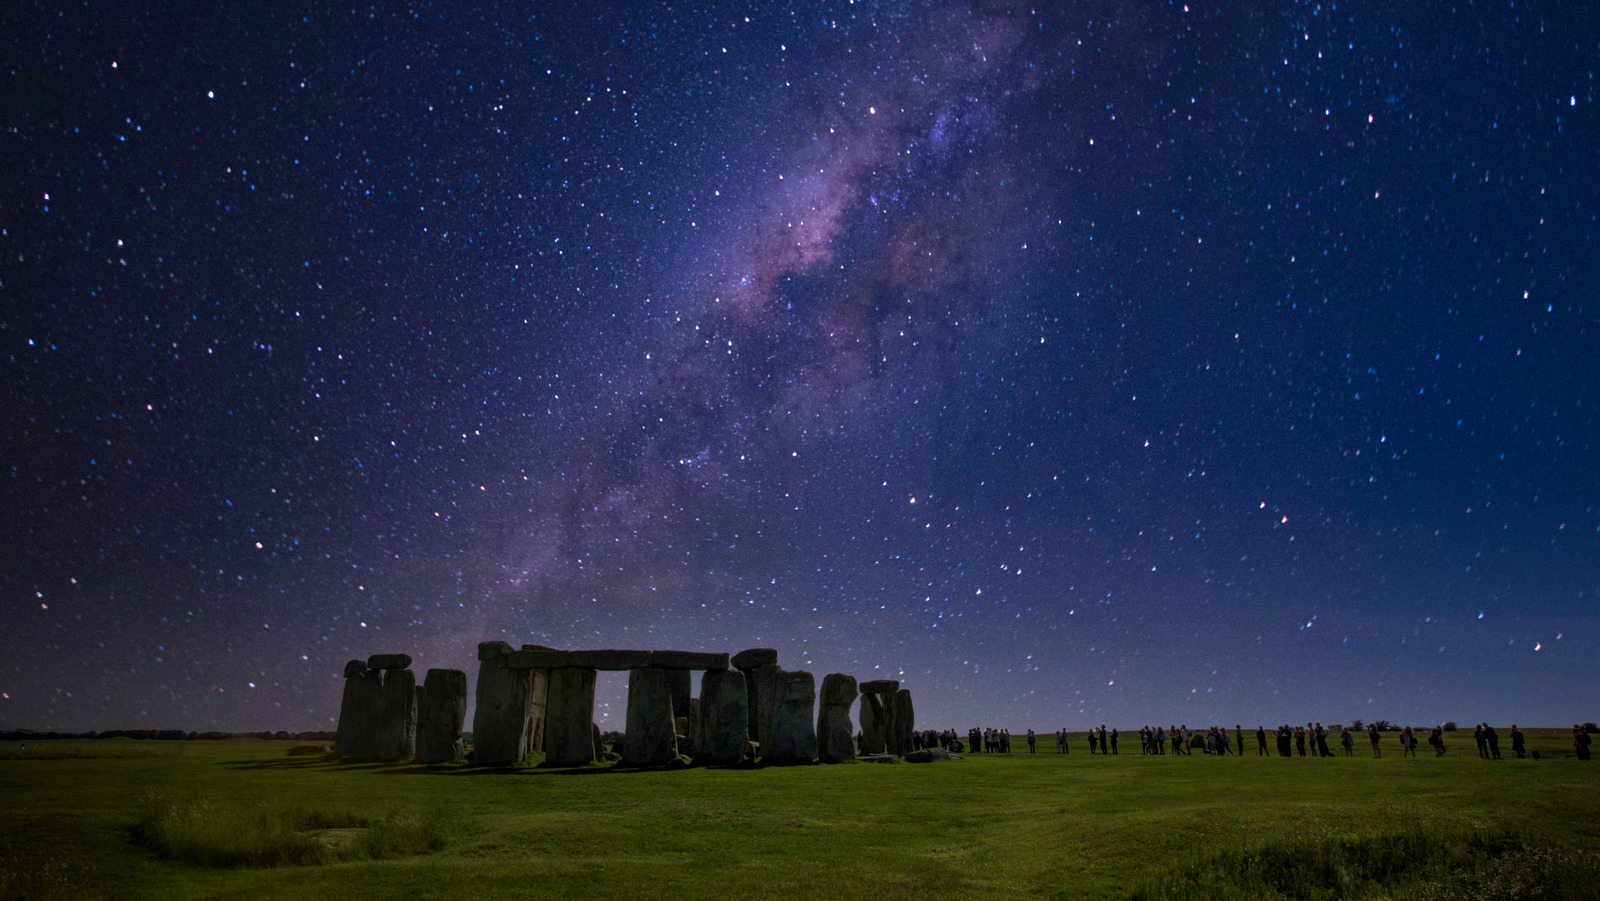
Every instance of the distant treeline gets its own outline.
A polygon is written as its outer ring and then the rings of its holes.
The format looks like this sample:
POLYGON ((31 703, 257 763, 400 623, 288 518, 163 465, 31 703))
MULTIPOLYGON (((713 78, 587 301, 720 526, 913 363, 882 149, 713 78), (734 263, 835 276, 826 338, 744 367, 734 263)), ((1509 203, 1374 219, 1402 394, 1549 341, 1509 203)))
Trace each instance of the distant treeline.
POLYGON ((320 731, 288 732, 284 730, 234 733, 214 731, 200 732, 186 732, 182 730, 122 729, 103 731, 74 732, 38 731, 24 729, 0 732, 0 741, 17 741, 67 739, 101 739, 114 738, 173 741, 188 740, 219 740, 233 738, 246 738, 311 742, 322 741, 333 742, 337 736, 335 731, 320 731))

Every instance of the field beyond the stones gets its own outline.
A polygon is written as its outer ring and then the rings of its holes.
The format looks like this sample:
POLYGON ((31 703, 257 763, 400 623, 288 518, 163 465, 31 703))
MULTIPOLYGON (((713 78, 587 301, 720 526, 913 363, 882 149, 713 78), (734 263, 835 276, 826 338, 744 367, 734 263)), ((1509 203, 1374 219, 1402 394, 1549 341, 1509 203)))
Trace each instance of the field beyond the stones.
POLYGON ((0 898, 793 898, 1464 897, 1591 897, 1600 883, 1600 768, 1574 759, 1567 730, 1526 730, 1545 760, 1479 761, 1469 733, 1448 733, 1449 757, 1402 759, 1394 735, 1384 736, 1384 759, 1373 760, 1363 739, 1353 759, 1157 757, 1124 754, 1091 757, 1078 733, 1065 757, 1042 734, 1039 754, 975 755, 951 762, 723 769, 489 769, 348 763, 313 754, 291 754, 292 743, 254 740, 144 742, 120 740, 0 742, 0 898))

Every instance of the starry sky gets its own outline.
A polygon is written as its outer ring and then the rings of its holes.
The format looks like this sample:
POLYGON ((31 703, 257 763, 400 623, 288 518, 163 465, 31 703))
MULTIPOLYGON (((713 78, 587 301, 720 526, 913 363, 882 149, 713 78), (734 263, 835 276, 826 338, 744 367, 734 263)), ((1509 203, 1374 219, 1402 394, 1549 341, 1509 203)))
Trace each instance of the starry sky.
MULTIPOLYGON (((1600 30, 1584 2, 1007 2, 223 4, 12 4, 0 16, 0 330, 4 367, 0 548, 0 727, 48 729, 332 729, 347 659, 388 651, 475 674, 477 642, 720 651, 775 646, 785 667, 903 680, 926 728, 1376 720, 1557 725, 1593 719, 1600 648, 1600 145, 1596 120, 1600 30)), ((597 718, 620 724, 626 674, 602 674, 597 718)))

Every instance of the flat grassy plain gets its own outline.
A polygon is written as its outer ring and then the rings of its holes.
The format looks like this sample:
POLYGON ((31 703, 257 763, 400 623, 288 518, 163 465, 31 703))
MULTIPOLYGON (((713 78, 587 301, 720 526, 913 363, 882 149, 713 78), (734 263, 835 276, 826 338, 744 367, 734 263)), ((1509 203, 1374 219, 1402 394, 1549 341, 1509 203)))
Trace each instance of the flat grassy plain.
POLYGON ((250 740, 155 742, 116 740, 0 743, 0 898, 795 898, 1464 897, 1593 897, 1600 871, 1600 765, 1573 759, 1569 732, 1526 730, 1544 760, 1479 761, 1469 733, 1450 734, 1447 758, 1402 759, 1394 736, 1384 737, 1385 758, 1373 759, 1362 740, 1354 758, 1090 756, 1076 733, 1068 756, 1052 752, 974 755, 952 762, 754 768, 560 769, 363 764, 288 752, 294 743, 250 740), (1448 839, 1426 871, 1395 870, 1394 852, 1436 835, 1448 839), (290 856, 215 856, 219 845, 268 845, 286 836, 298 843, 290 856), (1323 860, 1324 875, 1272 876, 1281 861, 1323 860), (1367 884, 1348 880, 1378 852, 1388 855, 1367 884))

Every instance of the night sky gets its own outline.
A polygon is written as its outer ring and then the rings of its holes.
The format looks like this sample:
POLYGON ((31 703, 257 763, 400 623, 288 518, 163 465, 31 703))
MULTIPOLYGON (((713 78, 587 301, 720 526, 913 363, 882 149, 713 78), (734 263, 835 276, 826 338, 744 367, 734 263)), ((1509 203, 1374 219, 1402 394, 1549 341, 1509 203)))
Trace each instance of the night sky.
MULTIPOLYGON (((494 639, 567 648, 777 649, 786 668, 903 680, 925 728, 1370 721, 1559 724, 1595 719, 1600 648, 1600 27, 1586 2, 1225 3, 726 3, 112 4, 81 4, 11 4, 0 16, 0 335, 5 375, 0 530, 0 727, 47 729, 332 729, 346 660, 389 651, 476 674, 475 644, 494 639)), ((620 727, 626 674, 605 674, 596 717, 620 727)))

